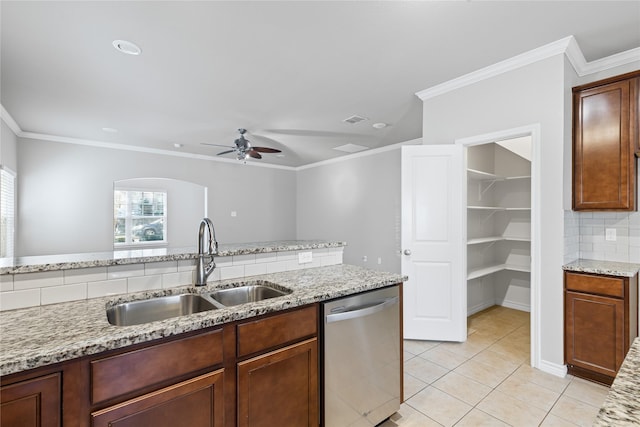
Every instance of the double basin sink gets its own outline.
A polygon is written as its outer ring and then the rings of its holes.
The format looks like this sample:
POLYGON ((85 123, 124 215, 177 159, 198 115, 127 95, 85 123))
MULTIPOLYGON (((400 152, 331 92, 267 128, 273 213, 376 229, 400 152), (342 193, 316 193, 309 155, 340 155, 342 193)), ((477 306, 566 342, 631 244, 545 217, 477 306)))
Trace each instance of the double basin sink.
POLYGON ((127 326, 136 325, 207 311, 284 296, 290 294, 291 290, 282 288, 266 282, 252 283, 202 294, 196 293, 186 293, 152 298, 150 299, 117 304, 107 309, 107 318, 110 324, 117 326, 127 326))

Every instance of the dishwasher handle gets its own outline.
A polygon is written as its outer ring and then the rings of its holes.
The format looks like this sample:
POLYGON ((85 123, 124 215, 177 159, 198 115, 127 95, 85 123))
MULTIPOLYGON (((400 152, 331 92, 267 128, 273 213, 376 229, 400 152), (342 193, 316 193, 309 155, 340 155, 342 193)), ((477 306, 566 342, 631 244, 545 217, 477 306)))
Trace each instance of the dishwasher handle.
POLYGON ((364 308, 327 315, 326 314, 325 318, 326 323, 329 323, 358 318, 366 316, 377 313, 385 309, 398 303, 399 299, 398 295, 385 300, 381 302, 378 302, 373 305, 368 306, 364 308))

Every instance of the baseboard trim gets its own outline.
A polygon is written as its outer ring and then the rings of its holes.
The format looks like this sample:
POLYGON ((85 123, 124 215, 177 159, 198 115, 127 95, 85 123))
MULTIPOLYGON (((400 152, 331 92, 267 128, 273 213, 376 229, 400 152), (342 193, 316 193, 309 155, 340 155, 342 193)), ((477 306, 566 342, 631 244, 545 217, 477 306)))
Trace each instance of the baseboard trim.
POLYGON ((543 360, 540 360, 539 366, 537 368, 542 371, 559 377, 566 377, 567 373, 567 366, 563 364, 562 365, 543 360))

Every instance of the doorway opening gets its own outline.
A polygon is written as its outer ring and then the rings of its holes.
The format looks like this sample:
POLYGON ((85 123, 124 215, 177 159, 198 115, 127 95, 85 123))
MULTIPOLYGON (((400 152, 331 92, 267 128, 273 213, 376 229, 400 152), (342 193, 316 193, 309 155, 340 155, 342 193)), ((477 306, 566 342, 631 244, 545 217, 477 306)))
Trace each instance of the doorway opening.
POLYGON ((520 321, 525 318, 529 325, 529 342, 521 344, 530 352, 532 367, 539 367, 538 303, 537 263, 539 203, 538 190, 538 129, 535 127, 470 138, 457 142, 463 145, 463 155, 466 172, 466 217, 463 223, 466 241, 465 262, 467 269, 467 312, 469 333, 473 333, 475 315, 486 310, 493 310, 497 307, 510 309, 511 317, 520 321))

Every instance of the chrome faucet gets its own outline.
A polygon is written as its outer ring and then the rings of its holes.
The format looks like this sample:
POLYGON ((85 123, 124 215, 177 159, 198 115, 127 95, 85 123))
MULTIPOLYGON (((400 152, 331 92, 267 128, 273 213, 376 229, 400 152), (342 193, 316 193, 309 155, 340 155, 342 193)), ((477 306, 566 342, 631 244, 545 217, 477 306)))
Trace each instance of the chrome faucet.
POLYGON ((209 218, 203 218, 200 223, 199 227, 198 242, 198 254, 196 270, 195 286, 205 286, 207 281, 208 276, 212 273, 215 268, 214 255, 218 255, 218 243, 215 237, 215 231, 213 223, 209 218), (205 226, 208 232, 208 253, 204 254, 205 238, 205 226), (210 260, 205 268, 205 257, 210 257, 210 260))

